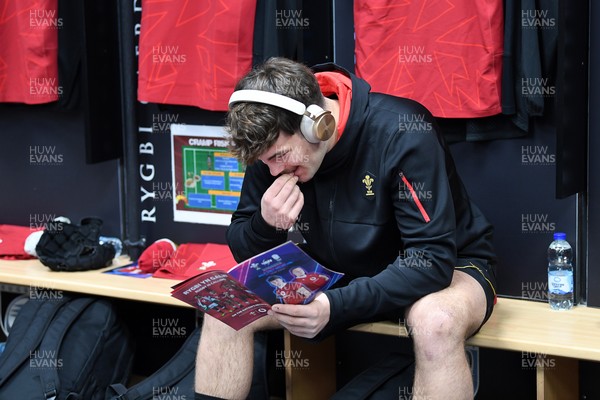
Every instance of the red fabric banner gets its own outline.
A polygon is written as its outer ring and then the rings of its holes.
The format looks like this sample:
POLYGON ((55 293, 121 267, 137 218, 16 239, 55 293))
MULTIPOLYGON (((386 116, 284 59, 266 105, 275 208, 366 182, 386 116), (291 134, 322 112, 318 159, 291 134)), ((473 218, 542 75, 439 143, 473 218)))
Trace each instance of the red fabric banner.
POLYGON ((490 0, 486 1, 468 0, 449 1, 445 0, 356 0, 354 4, 354 11, 356 38, 356 74, 371 83, 373 91, 414 99, 427 107, 435 117, 458 118, 484 117, 501 113, 501 85, 503 42, 503 11, 502 0, 490 0))
POLYGON ((139 50, 139 59, 138 100, 166 104, 190 105, 213 111, 227 111, 227 103, 236 83, 252 66, 253 33, 256 8, 256 0, 239 0, 235 1, 211 0, 198 1, 180 0, 167 1, 159 0, 143 1, 139 50))
POLYGON ((58 0, 2 0, 0 4, 0 102, 9 102, 31 104, 40 104, 56 101, 62 93, 62 89, 58 81, 58 37, 57 30, 62 27, 63 21, 58 15, 58 0))

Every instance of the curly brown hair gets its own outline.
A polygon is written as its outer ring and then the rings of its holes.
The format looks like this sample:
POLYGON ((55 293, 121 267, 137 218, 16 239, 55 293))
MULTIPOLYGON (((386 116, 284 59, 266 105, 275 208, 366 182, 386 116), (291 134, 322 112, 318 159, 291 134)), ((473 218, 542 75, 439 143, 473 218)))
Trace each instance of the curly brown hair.
MULTIPOLYGON (((262 103, 248 102, 234 103, 230 108, 225 121, 225 127, 228 133, 229 147, 232 154, 245 164, 249 165, 256 161, 265 151, 275 143, 280 132, 291 135, 300 130, 301 116, 282 108, 262 103)), ((251 89, 272 92, 292 98, 306 105, 315 104, 323 106, 324 100, 318 83, 312 71, 306 65, 284 58, 276 57, 269 59, 246 74, 236 85, 235 90, 251 89)))

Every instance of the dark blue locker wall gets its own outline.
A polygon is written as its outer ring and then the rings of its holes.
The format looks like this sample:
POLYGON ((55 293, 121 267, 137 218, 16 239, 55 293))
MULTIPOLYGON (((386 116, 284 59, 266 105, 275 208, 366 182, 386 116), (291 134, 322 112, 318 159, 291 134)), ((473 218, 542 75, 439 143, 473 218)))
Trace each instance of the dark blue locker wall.
POLYGON ((83 113, 76 111, 68 112, 58 111, 53 104, 33 106, 12 104, 14 105, 0 105, 0 178, 2 185, 0 200, 0 223, 43 228, 55 216, 68 216, 74 223, 87 216, 98 216, 104 220, 103 233, 113 236, 121 236, 119 165, 117 159, 96 164, 87 164, 83 113))
MULTIPOLYGON (((598 110, 600 110, 600 75, 599 71, 600 63, 600 27, 596 24, 590 24, 590 73, 589 96, 589 151, 588 196, 588 268, 587 272, 588 284, 588 305, 600 308, 600 245, 600 191, 600 160, 598 156, 600 152, 600 116, 598 110)), ((595 3, 590 2, 591 12, 591 20, 596 21, 600 18, 600 7, 595 3)))
POLYGON ((542 127, 525 138, 476 143, 458 143, 451 145, 457 167, 472 198, 495 227, 494 242, 499 259, 497 270, 498 295, 528 298, 547 301, 547 248, 552 240, 554 231, 565 231, 572 246, 576 245, 576 234, 577 200, 575 196, 559 200, 555 198, 555 145, 555 137, 552 127, 542 127))

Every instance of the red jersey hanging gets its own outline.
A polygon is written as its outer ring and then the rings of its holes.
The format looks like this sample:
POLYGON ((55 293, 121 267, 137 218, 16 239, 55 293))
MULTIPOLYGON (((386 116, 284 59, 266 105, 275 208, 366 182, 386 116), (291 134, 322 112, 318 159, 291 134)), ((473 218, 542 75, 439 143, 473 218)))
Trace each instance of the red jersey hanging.
POLYGON ((503 46, 503 17, 502 0, 477 1, 473 0, 355 0, 354 11, 356 38, 356 74, 371 84, 373 91, 411 98, 425 105, 435 117, 458 118, 484 117, 501 113, 500 87, 503 46))
POLYGON ((252 67, 252 48, 256 0, 239 0, 234 2, 219 0, 194 1, 180 0, 167 1, 161 0, 145 0, 143 4, 139 48, 139 71, 138 100, 143 101, 167 104, 189 105, 215 111, 227 111, 227 103, 236 83, 252 67))
POLYGON ((62 93, 62 89, 58 81, 58 37, 57 30, 61 28, 63 21, 58 16, 57 0, 3 0, 0 5, 0 102, 10 102, 32 104, 41 104, 56 101, 62 93))

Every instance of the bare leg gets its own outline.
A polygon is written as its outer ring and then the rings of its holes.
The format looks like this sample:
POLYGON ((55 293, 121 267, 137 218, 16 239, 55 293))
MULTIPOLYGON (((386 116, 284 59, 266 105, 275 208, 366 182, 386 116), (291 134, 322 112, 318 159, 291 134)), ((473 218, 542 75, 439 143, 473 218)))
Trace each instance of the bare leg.
POLYGON ((273 319, 267 316, 258 320, 238 331, 235 330, 209 315, 205 314, 202 328, 202 332, 197 353, 195 379, 195 392, 221 398, 234 400, 246 398, 250 390, 252 380, 254 333, 257 331, 276 328, 280 325, 273 319))
POLYGON ((454 400, 473 399, 473 383, 464 348, 464 342, 480 325, 485 315, 486 305, 486 298, 482 287, 474 278, 460 271, 455 271, 451 284, 448 288, 424 297, 411 306, 407 311, 407 319, 414 342, 416 363, 415 378, 412 395, 414 400, 433 400, 437 399, 454 400))

